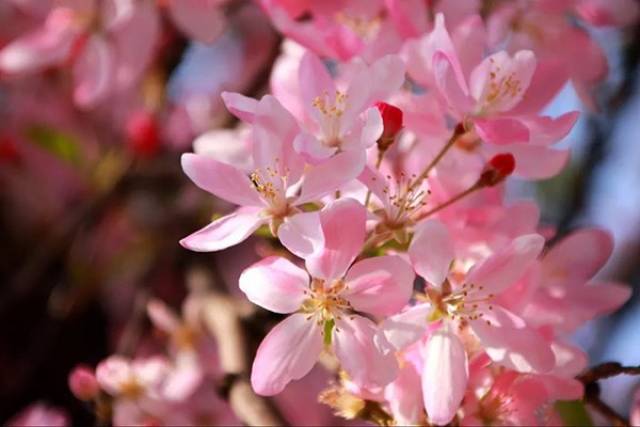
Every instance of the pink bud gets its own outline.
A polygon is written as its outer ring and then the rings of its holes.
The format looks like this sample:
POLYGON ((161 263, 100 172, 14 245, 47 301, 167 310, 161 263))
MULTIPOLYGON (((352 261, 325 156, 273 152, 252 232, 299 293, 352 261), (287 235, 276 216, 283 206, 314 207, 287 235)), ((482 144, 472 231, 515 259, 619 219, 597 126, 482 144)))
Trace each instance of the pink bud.
POLYGON ((144 111, 139 111, 131 115, 126 125, 126 131, 127 141, 132 151, 136 154, 143 157, 150 157, 157 153, 160 143, 159 132, 156 120, 151 113, 144 111))
POLYGON ((69 387, 72 392, 78 399, 87 401, 95 398, 98 394, 100 390, 98 383, 93 371, 88 367, 84 365, 77 365, 70 374, 68 380, 69 387))

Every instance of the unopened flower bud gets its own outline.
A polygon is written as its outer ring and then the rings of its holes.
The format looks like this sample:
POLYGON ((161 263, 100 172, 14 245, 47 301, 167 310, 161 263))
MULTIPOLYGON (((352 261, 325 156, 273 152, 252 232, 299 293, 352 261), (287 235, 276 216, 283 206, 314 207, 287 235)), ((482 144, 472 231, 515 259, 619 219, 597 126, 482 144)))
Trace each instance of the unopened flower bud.
POLYGON ((0 164, 5 163, 14 164, 18 164, 20 160, 20 154, 17 148, 15 141, 11 137, 7 136, 2 136, 4 137, 0 137, 0 164))
POLYGON ((381 115, 384 128, 382 135, 378 141, 378 146, 381 151, 385 151, 394 141, 397 135, 403 126, 403 112, 395 106, 384 102, 377 102, 375 105, 381 115))
POLYGON ((68 381, 69 387, 72 392, 78 399, 86 401, 94 399, 98 395, 100 388, 96 378, 93 372, 89 367, 82 365, 78 365, 73 370, 69 376, 68 381))
POLYGON ((513 155, 509 153, 500 153, 490 159, 485 168, 478 181, 478 185, 483 187, 494 186, 503 181, 507 177, 513 173, 515 169, 515 159, 513 155))
POLYGON ((134 153, 143 157, 151 157, 159 150, 160 140, 158 126, 156 121, 152 114, 146 111, 140 111, 131 115, 126 125, 126 135, 129 146, 134 153))

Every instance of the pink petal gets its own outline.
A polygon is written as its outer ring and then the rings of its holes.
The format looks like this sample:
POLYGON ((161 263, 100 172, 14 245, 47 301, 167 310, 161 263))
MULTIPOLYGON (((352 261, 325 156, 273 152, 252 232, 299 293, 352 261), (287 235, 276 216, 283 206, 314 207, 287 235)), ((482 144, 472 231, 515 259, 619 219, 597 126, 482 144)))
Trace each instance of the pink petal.
POLYGON ((426 32, 429 26, 427 6, 423 0, 386 0, 386 4, 389 16, 394 23, 402 37, 408 39, 417 37, 426 32))
POLYGON ((360 71, 356 73, 350 83, 347 93, 347 101, 346 108, 341 117, 341 132, 345 133, 352 127, 354 122, 358 116, 375 102, 389 98, 393 94, 401 87, 405 80, 405 66, 403 61, 396 55, 388 55, 376 61, 369 67, 362 67, 360 71))
POLYGON ((424 407, 422 394, 420 376, 419 374, 411 363, 404 363, 401 367, 397 378, 385 388, 384 396, 389 403, 391 413, 396 421, 397 425, 419 425, 423 415, 423 407, 424 407))
POLYGON ((177 354, 175 364, 162 385, 162 396, 172 401, 182 401, 190 397, 202 382, 204 377, 204 373, 201 366, 196 352, 188 351, 182 351, 177 354))
POLYGON ((130 90, 140 79, 152 61, 157 45, 161 30, 161 21, 157 6, 151 2, 130 2, 131 11, 123 19, 119 19, 109 30, 109 39, 113 47, 115 56, 114 67, 116 89, 122 93, 130 90))
POLYGON ((529 86, 519 104, 512 109, 510 114, 514 115, 537 114, 553 100, 561 89, 567 83, 569 76, 563 61, 559 60, 551 60, 548 58, 544 58, 537 64, 536 69, 529 86))
POLYGON ((327 159, 333 155, 336 152, 337 148, 328 146, 314 136, 306 132, 301 132, 295 139, 293 144, 296 151, 304 156, 311 163, 327 159))
POLYGON ((520 318, 499 306, 492 306, 491 310, 486 309, 482 311, 483 315, 480 319, 471 321, 470 325, 473 331, 480 341, 482 346, 493 361, 516 371, 526 373, 545 373, 554 368, 555 358, 548 342, 543 337, 530 327, 520 318))
POLYGON ((365 111, 365 120, 362 128, 360 131, 359 147, 363 147, 368 148, 374 145, 379 138, 381 137, 384 130, 384 125, 381 114, 377 108, 373 107, 365 111))
POLYGON ((453 419, 465 393, 468 377, 468 366, 465 348, 457 336, 451 332, 442 330, 435 333, 430 337, 425 349, 425 356, 424 369, 422 375, 422 387, 424 404, 430 423, 437 425, 446 425, 453 419))
POLYGON ((319 212, 310 212, 297 214, 286 218, 284 222, 278 229, 278 236, 282 244, 291 252, 295 255, 301 258, 305 258, 321 250, 324 246, 324 236, 319 212))
POLYGON ((551 145, 558 142, 570 133, 581 113, 574 111, 562 115, 556 118, 552 118, 547 116, 535 116, 531 118, 522 119, 522 122, 528 127, 531 134, 531 143, 539 145, 551 145))
POLYGON ((192 38, 205 43, 212 43, 221 33, 224 29, 225 25, 225 18, 222 12, 222 2, 218 0, 173 0, 168 2, 169 10, 176 26, 183 32, 192 38))
POLYGON ((217 161, 207 156, 188 153, 184 153, 181 158, 181 162, 183 170, 188 177, 199 187, 204 190, 231 203, 249 206, 264 206, 262 202, 249 179, 243 172, 232 166, 217 161))
POLYGON ((152 299, 147 305, 147 314, 153 326, 166 333, 171 334, 180 326, 180 320, 176 315, 173 310, 160 300, 152 299))
POLYGON ((193 142, 193 153, 209 156, 223 163, 230 165, 247 172, 253 170, 253 163, 251 157, 251 148, 252 142, 250 138, 250 129, 243 127, 234 129, 213 129, 199 135, 193 142))
POLYGON ((300 313, 289 316, 273 328, 260 344, 252 367, 251 384, 256 393, 263 395, 274 395, 280 393, 290 381, 299 379, 305 376, 314 366, 323 347, 323 339, 320 327, 313 319, 307 320, 307 315, 300 313))
POLYGON ((364 168, 366 160, 365 153, 362 149, 355 151, 348 151, 338 154, 321 164, 309 169, 305 174, 301 189, 301 193, 295 202, 297 205, 319 200, 320 198, 337 190, 344 185, 357 178, 364 168))
POLYGON ((255 111, 253 133, 253 157, 255 166, 265 169, 270 168, 275 170, 279 176, 288 176, 290 185, 297 182, 301 175, 304 167, 304 160, 294 149, 293 143, 300 131, 297 120, 282 105, 276 98, 270 95, 265 95, 259 102, 255 111))
POLYGON ((411 307, 400 313, 385 319, 381 326, 384 334, 388 341, 398 350, 403 350, 423 337, 427 331, 428 319, 432 309, 431 304, 423 303, 411 307))
POLYGON ((469 94, 469 90, 466 77, 464 73, 460 59, 452 40, 446 28, 445 21, 445 15, 441 13, 437 13, 435 20, 433 32, 429 36, 429 40, 423 55, 426 55, 426 60, 433 62, 432 68, 436 70, 436 56, 438 56, 439 60, 444 59, 449 65, 456 84, 462 95, 465 97, 469 94))
POLYGON ((588 367, 588 356, 583 350, 576 346, 556 340, 551 343, 551 348, 555 357, 555 366, 551 374, 553 374, 564 377, 574 377, 578 375, 588 367))
POLYGON ((383 256, 365 259, 354 264, 347 273, 345 280, 347 288, 342 294, 352 305, 358 311, 372 314, 376 316, 386 316, 396 313, 407 304, 412 294, 415 275, 410 265, 398 256, 383 256))
POLYGON ((214 221, 208 225, 181 240, 180 244, 184 247, 193 251, 200 252, 210 252, 222 250, 235 245, 245 240, 267 220, 261 216, 261 208, 243 207, 230 214, 220 218, 214 221))
POLYGON ((239 280, 239 286, 251 302, 273 312, 280 313, 291 313, 297 311, 306 297, 306 292, 309 286, 309 277, 306 272, 284 258, 272 256, 262 260, 243 271, 239 280))
POLYGON ((488 57, 472 71, 470 79, 470 91, 483 112, 506 112, 515 107, 522 99, 530 83, 536 67, 536 58, 532 51, 524 50, 518 52, 512 57, 505 51, 498 52, 488 57))
POLYGON ((631 295, 631 288, 626 285, 615 283, 601 283, 582 285, 578 283, 546 276, 539 291, 533 295, 532 300, 525 306, 523 314, 529 323, 536 326, 549 325, 560 331, 568 333, 572 332, 589 320, 617 309, 627 301, 631 295))
POLYGON ((106 97, 112 88, 113 81, 114 61, 114 55, 111 47, 107 41, 102 37, 98 35, 93 35, 87 41, 81 54, 75 63, 73 71, 75 83, 74 94, 74 100, 79 106, 87 108, 92 106, 106 97))
POLYGON ((459 118, 472 109, 472 102, 469 96, 465 94, 466 86, 466 82, 463 87, 456 78, 453 64, 449 58, 443 53, 439 51, 433 55, 433 71, 436 86, 440 93, 459 118))
POLYGON ((140 385, 153 391, 163 383, 169 373, 171 368, 167 359, 162 356, 152 356, 144 359, 138 358, 132 360, 131 367, 135 379, 140 385))
POLYGON ((312 105, 317 97, 322 97, 326 95, 332 98, 335 94, 336 88, 333 81, 326 67, 318 57, 310 51, 307 51, 301 61, 298 73, 299 85, 304 107, 309 115, 317 120, 320 120, 320 111, 312 105))
POLYGON ((546 179, 554 176, 561 172, 568 163, 570 154, 570 150, 558 150, 539 145, 521 144, 516 144, 504 146, 496 147, 496 151, 510 152, 514 156, 516 165, 514 174, 520 177, 531 180, 546 179))
POLYGON ((544 238, 536 234, 521 236, 513 240, 511 244, 473 267, 467 277, 466 282, 470 284, 474 284, 477 290, 480 286, 484 287, 482 291, 478 290, 475 292, 497 294, 514 284, 520 279, 536 259, 542 250, 544 245, 544 238))
POLYGON ((353 316, 344 316, 340 319, 336 319, 336 325, 333 332, 333 340, 335 353, 342 367, 357 385, 366 388, 374 388, 383 386, 391 382, 397 375, 398 367, 395 356, 390 345, 371 320, 354 314, 353 316))
POLYGON ((96 378, 101 387, 108 393, 112 395, 118 395, 121 391, 122 385, 130 381, 133 374, 129 361, 123 357, 119 356, 111 356, 98 364, 96 368, 96 378))
POLYGON ((324 245, 320 251, 306 259, 307 270, 316 278, 321 278, 329 280, 342 278, 348 268, 359 253, 364 242, 365 232, 366 210, 362 205, 350 198, 342 198, 328 205, 320 212, 320 216, 324 238, 324 245))
POLYGON ((451 264, 454 259, 455 255, 453 244, 448 229, 439 220, 428 220, 417 226, 415 233, 409 249, 409 254, 412 263, 417 273, 435 287, 440 287, 448 275, 451 264))
POLYGON ((486 142, 498 145, 515 144, 528 142, 530 138, 530 134, 529 130, 520 120, 511 118, 494 118, 490 119, 474 119, 474 128, 480 138, 486 142))
POLYGON ((358 180, 368 188, 380 201, 384 201, 388 198, 386 191, 387 186, 387 182, 384 176, 381 172, 373 168, 372 166, 366 165, 362 173, 358 176, 358 180))
POLYGON ((455 27, 453 35, 453 44, 457 52, 463 75, 469 76, 475 66, 481 62, 487 49, 487 35, 485 29, 485 25, 480 15, 475 14, 468 17, 455 27))
POLYGON ((547 280, 552 280, 556 277, 561 280, 570 280, 585 281, 590 279, 603 267, 613 251, 613 240, 609 232, 600 229, 593 228, 589 229, 582 229, 569 235, 553 246, 543 258, 542 267, 547 280))
POLYGON ((222 92, 221 96, 228 110, 239 119, 247 123, 253 123, 258 105, 258 101, 256 99, 250 98, 238 93, 228 92, 222 92))
POLYGON ((44 28, 35 31, 13 41, 0 50, 0 69, 8 73, 21 73, 37 71, 51 65, 56 65, 64 61, 70 53, 78 34, 71 21, 75 18, 68 10, 60 8, 50 13, 44 28))

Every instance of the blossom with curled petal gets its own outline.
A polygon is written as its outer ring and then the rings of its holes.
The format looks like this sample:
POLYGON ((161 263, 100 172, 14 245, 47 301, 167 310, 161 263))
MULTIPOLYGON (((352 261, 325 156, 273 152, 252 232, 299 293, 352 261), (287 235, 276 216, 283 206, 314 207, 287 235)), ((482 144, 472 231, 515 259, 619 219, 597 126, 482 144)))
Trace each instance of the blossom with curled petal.
POLYGON ((404 306, 411 296, 414 274, 409 264, 398 256, 382 256, 363 260, 351 265, 364 244, 366 210, 353 199, 339 199, 318 213, 309 213, 282 227, 287 227, 285 242, 295 253, 306 256, 306 271, 286 259, 278 257, 266 258, 244 271, 240 278, 240 288, 252 302, 274 312, 291 314, 271 330, 260 345, 252 368, 251 383, 256 392, 265 395, 278 394, 290 381, 302 378, 311 370, 324 348, 333 349, 342 367, 355 383, 365 387, 380 387, 390 382, 396 377, 397 365, 392 348, 372 320, 358 313, 365 313, 375 316, 385 316, 396 312, 404 306))

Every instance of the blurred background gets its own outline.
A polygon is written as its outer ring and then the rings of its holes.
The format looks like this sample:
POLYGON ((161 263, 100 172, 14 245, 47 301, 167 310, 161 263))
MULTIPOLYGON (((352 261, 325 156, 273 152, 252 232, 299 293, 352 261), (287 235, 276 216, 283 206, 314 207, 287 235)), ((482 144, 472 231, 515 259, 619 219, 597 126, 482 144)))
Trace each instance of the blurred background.
MULTIPOLYGON (((79 363, 93 366, 110 354, 152 354, 162 346, 162 337, 155 335, 143 309, 152 295, 178 309, 187 292, 184 278, 193 265, 208 267, 219 290, 234 295, 239 271, 270 249, 264 240, 251 239, 237 247, 214 254, 195 254, 180 247, 177 241, 205 223, 212 213, 230 209, 193 186, 180 169, 179 153, 191 150, 193 139, 215 128, 227 129, 226 138, 239 138, 235 121, 225 111, 219 95, 222 90, 236 91, 255 97, 269 91, 270 73, 282 48, 281 39, 257 6, 244 0, 224 8, 225 23, 214 43, 205 44, 190 40, 163 10, 157 16, 160 34, 153 46, 154 52, 139 85, 92 109, 81 109, 72 101, 69 74, 57 67, 34 75, 16 77, 0 74, 0 404, 0 421, 4 422, 31 403, 41 401, 65 409, 76 423, 93 423, 93 414, 70 393, 67 383, 68 372, 79 363)), ((556 230, 559 238, 579 226, 600 226, 614 233, 616 250, 600 277, 630 283, 636 292, 623 309, 582 329, 574 339, 589 352, 592 364, 612 360, 635 365, 640 357, 640 135, 640 98, 639 94, 640 26, 619 30, 593 30, 593 34, 606 50, 612 72, 598 90, 599 112, 585 108, 572 88, 568 85, 548 109, 553 116, 572 109, 583 111, 577 126, 561 145, 572 148, 571 164, 559 177, 536 183, 510 182, 510 198, 535 198, 541 205, 543 226, 556 230)), ((42 18, 5 0, 0 1, 0 48, 42 18)), ((603 383, 603 398, 621 413, 626 413, 637 378, 621 376, 603 383)), ((318 371, 277 399, 295 421, 295 405, 286 404, 298 393, 317 394, 322 387, 318 371)), ((251 322, 258 337, 279 319, 256 312, 251 322)), ((317 423, 330 421, 328 409, 318 406, 317 423)))

